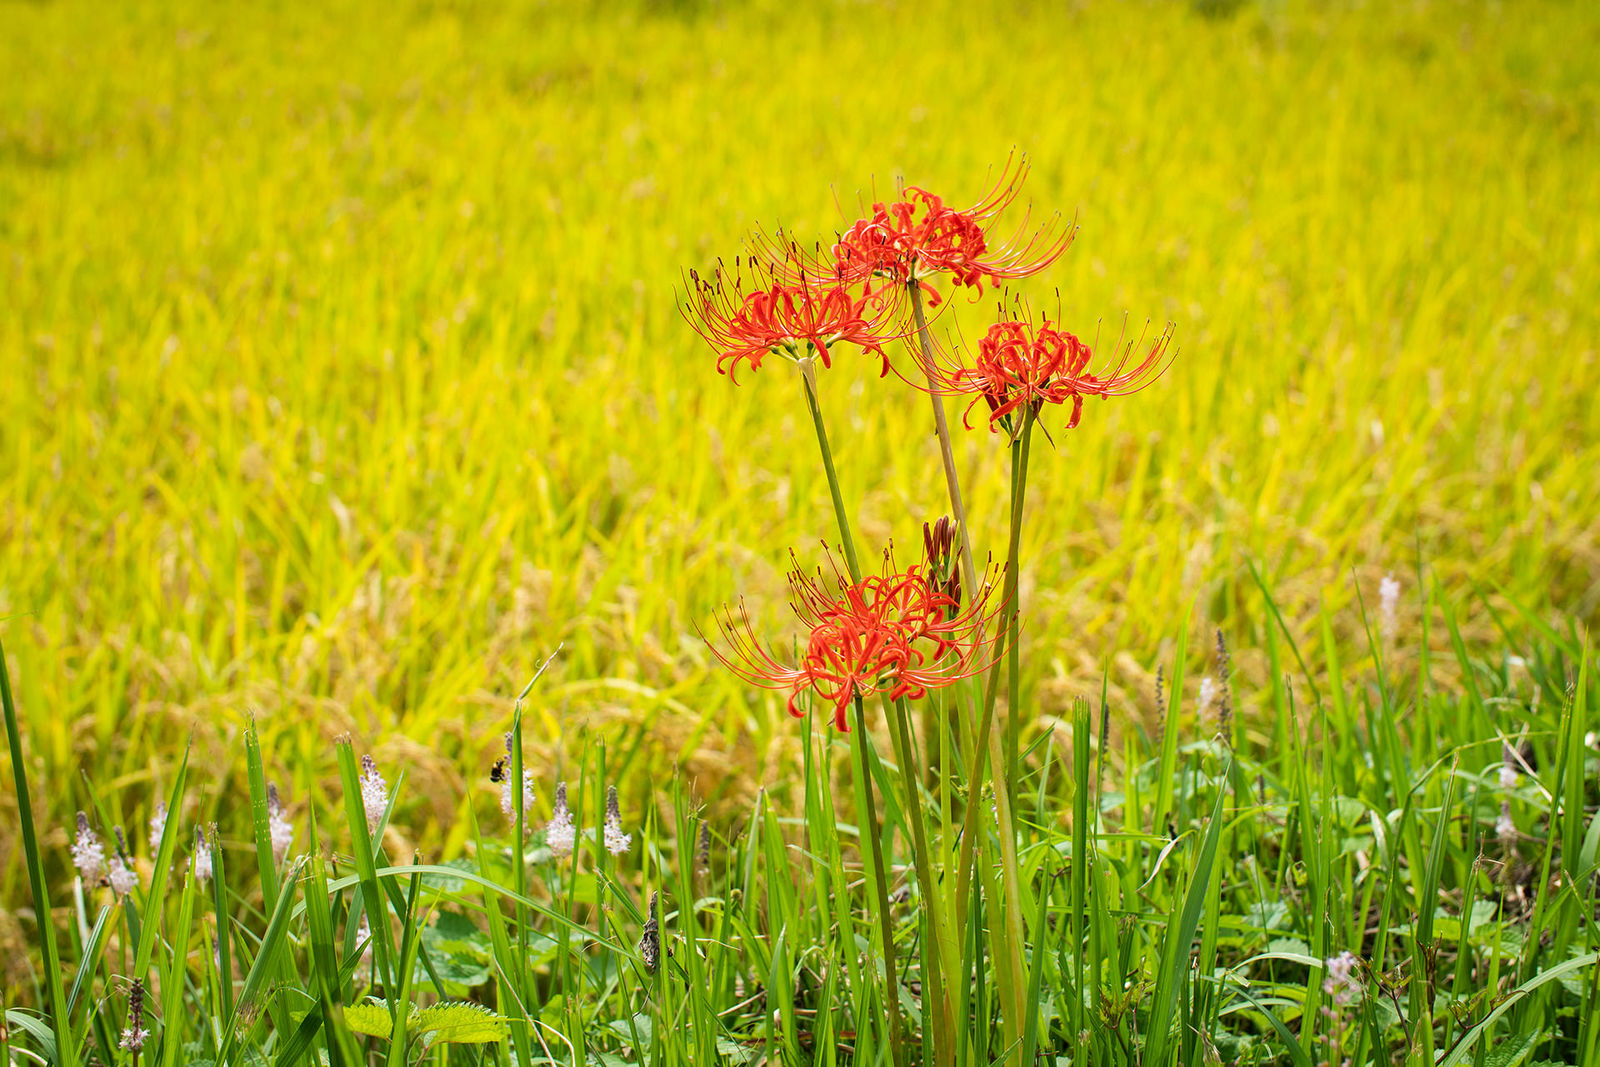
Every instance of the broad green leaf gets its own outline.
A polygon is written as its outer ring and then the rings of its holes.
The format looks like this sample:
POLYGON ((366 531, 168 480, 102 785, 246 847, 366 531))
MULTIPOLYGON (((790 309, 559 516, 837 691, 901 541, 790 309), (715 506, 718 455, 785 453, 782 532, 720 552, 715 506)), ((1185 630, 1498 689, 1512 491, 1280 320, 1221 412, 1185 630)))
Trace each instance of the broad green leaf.
POLYGON ((459 1044, 478 1044, 499 1042, 507 1035, 507 1019, 480 1005, 456 1002, 436 1004, 416 1011, 411 1018, 411 1028, 428 1037, 429 1041, 459 1044))
POLYGON ((350 1031, 367 1036, 378 1037, 386 1040, 390 1038, 393 1024, 388 1008, 380 1004, 371 1002, 365 1002, 347 1006, 344 1010, 344 1020, 350 1031))

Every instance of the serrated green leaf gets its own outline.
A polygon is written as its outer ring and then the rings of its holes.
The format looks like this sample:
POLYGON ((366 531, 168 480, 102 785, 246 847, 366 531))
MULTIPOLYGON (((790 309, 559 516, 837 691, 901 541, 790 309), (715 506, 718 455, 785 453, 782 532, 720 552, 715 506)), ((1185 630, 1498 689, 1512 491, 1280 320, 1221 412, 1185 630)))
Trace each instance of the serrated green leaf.
POLYGON ((428 1035, 430 1041, 462 1044, 499 1042, 507 1033, 505 1018, 480 1005, 458 1002, 434 1004, 415 1012, 411 1019, 411 1027, 419 1033, 428 1035))
POLYGON ((1484 1067, 1517 1067, 1533 1048, 1546 1035, 1536 1032, 1519 1037, 1509 1038, 1487 1051, 1484 1060, 1484 1067))
POLYGON ((354 1033, 381 1038, 386 1040, 390 1038, 392 1031, 392 1020, 387 1007, 372 1002, 365 1002, 344 1007, 344 1019, 347 1026, 354 1033))

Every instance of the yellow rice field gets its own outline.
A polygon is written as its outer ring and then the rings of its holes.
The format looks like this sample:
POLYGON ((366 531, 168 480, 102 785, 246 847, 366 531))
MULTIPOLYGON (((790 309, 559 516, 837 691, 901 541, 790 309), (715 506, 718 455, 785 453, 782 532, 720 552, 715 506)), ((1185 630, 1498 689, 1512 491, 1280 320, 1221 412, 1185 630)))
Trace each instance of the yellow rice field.
MULTIPOLYGON (((1266 672, 1258 566, 1314 666, 1324 661, 1323 619, 1346 662, 1364 655, 1358 602, 1391 570, 1402 580, 1405 632, 1417 640, 1419 566, 1460 604, 1469 641, 1493 641, 1488 603, 1514 598, 1552 619, 1600 619, 1600 315, 1600 70, 1600 15, 1587 5, 1245 3, 1228 12, 1175 3, 508 4, 348 0, 311 6, 62 2, 0 5, 0 628, 49 816, 61 829, 94 787, 127 799, 160 782, 191 735, 226 833, 242 786, 234 743, 247 716, 258 716, 276 769, 297 796, 332 772, 331 739, 345 732, 409 777, 410 826, 446 850, 468 833, 457 807, 499 743, 511 698, 557 646, 527 728, 557 764, 580 737, 608 737, 642 791, 675 766, 712 799, 779 780, 796 742, 777 696, 753 693, 714 663, 697 632, 730 597, 778 625, 789 549, 815 563, 833 522, 794 368, 776 359, 733 386, 675 309, 684 272, 736 254, 755 225, 824 240, 902 178, 965 204, 1014 150, 1027 153, 1034 213, 1072 215, 1082 230, 1068 255, 1023 289, 1085 336, 1172 321, 1180 354, 1166 378, 1139 396, 1088 405, 1081 425, 1034 457, 1023 581, 1029 719, 1042 725, 1106 676, 1119 724, 1149 712, 1151 674, 1186 616, 1197 648, 1217 625, 1233 640, 1246 710, 1266 672)), ((925 398, 849 352, 822 379, 822 399, 864 546, 915 548, 944 499, 925 398)), ((1003 554, 1005 450, 982 430, 957 435, 979 551, 1003 554)), ((0 797, 0 904, 21 900, 8 794, 0 797)), ((957 299, 938 327, 980 333, 990 304, 957 299)))

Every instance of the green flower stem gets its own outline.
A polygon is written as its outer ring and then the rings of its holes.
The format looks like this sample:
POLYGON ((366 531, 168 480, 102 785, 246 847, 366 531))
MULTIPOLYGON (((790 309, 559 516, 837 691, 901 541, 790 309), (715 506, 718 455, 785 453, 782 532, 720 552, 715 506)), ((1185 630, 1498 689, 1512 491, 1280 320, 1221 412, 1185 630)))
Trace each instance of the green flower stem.
POLYGON ((921 347, 922 368, 927 379, 950 505, 958 531, 963 577, 966 582, 969 596, 977 595, 978 587, 965 514, 942 395, 935 380, 931 338, 922 304, 922 296, 919 284, 914 280, 907 283, 921 347))
MULTIPOLYGON (((997 982, 1008 1041, 1017 1048, 1025 1010, 1023 973, 1019 948, 1024 937, 1019 904, 1022 900, 1009 786, 1003 783, 994 791, 1006 898, 998 898, 987 883, 984 891, 997 903, 1006 934, 991 941, 997 960, 997 982)), ((992 675, 975 745, 970 745, 970 722, 976 718, 971 688, 964 686, 960 690, 968 699, 968 714, 960 716, 964 744, 974 765, 969 770, 969 802, 964 825, 953 915, 968 915, 972 875, 974 871, 977 816, 986 767, 985 756, 995 768, 1010 767, 991 728, 997 693, 999 657, 992 675)), ((963 571, 970 597, 978 595, 978 584, 942 395, 934 378, 932 345, 923 308, 920 286, 913 280, 907 286, 920 340, 923 371, 926 375, 950 502, 958 530, 963 571)), ((1020 508, 1014 507, 1011 522, 1012 563, 1007 569, 1008 594, 997 657, 1002 656, 1008 626, 1015 626, 1015 548, 1020 542, 1020 508)), ((1031 429, 1031 411, 1026 416, 1024 435, 1031 429)), ((988 833, 981 835, 984 849, 988 849, 988 833)), ((986 872, 983 882, 993 882, 986 872)))
POLYGON ((1020 575, 1020 534, 1027 480, 1031 435, 1035 419, 1032 408, 1025 405, 1020 439, 1012 441, 1012 484, 1010 537, 1006 567, 1005 604, 1003 611, 1008 631, 1007 649, 1008 701, 1006 732, 1006 784, 1014 803, 1020 779, 1019 754, 1020 727, 1022 719, 1019 686, 1020 665, 1018 592, 1020 575))
POLYGON ((946 923, 940 886, 934 875, 921 801, 921 783, 909 725, 910 711, 907 700, 903 697, 893 702, 893 740, 905 794, 906 818, 912 829, 915 868, 929 927, 932 948, 927 955, 924 1003, 930 1006, 933 1025, 933 1064, 953 1063, 952 1037, 955 1026, 954 1010, 945 976, 955 974, 959 967, 959 947, 946 923))
MULTIPOLYGON (((877 810, 871 777, 866 729, 860 694, 855 697, 854 747, 858 757, 857 775, 858 783, 859 832, 870 847, 866 851, 871 857, 869 888, 873 911, 877 914, 884 962, 884 1010, 888 1018, 888 1037, 893 1064, 904 1065, 905 1050, 902 1038, 893 945, 893 935, 888 906, 887 876, 876 826, 877 810)), ((818 400, 813 358, 799 360, 804 395, 812 417, 835 511, 847 567, 853 581, 861 581, 862 574, 818 400)))
POLYGON ((808 357, 799 362, 804 394, 812 417, 824 466, 832 497, 846 562, 852 581, 861 581, 862 574, 843 500, 842 495, 817 396, 814 358, 808 357))
POLYGON ((873 911, 877 915, 883 961, 884 1009, 888 1022, 888 1040, 891 1047, 891 1061, 898 1067, 905 1064, 905 1048, 901 1033, 901 1023, 891 921, 889 911, 887 876, 877 824, 877 811, 869 763, 868 738, 861 697, 858 693, 854 700, 854 725, 852 743, 857 758, 858 832, 866 845, 863 854, 869 856, 868 889, 873 911))
MULTIPOLYGON (((980 724, 958 871, 958 901, 967 901, 973 869, 975 841, 987 842, 988 835, 977 832, 985 770, 985 754, 996 768, 1006 766, 993 725, 1002 663, 1010 664, 1016 629, 1022 501, 1026 486, 1025 461, 1033 420, 1032 411, 1027 409, 1020 438, 1013 443, 1012 502, 1003 607, 996 658, 991 669, 980 724)), ((1026 1006, 1022 999, 1026 987, 1017 947, 1023 944, 1024 935, 1020 911, 1021 891, 1014 835, 1011 831, 1011 790, 1009 781, 997 781, 994 792, 1005 887, 1001 919, 1005 926, 1004 936, 991 939, 997 958, 997 978, 1002 1004, 1011 1008, 1005 1015, 1008 1041, 1013 1025, 1019 1030, 1026 1006)), ((992 886, 984 885, 985 895, 996 900, 992 886)))

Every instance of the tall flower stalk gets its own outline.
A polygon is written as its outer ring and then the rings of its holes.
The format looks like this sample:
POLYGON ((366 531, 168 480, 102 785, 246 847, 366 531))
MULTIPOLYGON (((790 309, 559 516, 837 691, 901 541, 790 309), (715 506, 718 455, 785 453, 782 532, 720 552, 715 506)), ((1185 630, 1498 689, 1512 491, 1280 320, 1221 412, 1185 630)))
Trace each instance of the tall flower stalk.
POLYGON ((888 716, 914 845, 914 858, 932 945, 925 958, 923 976, 936 1062, 950 1061, 956 1016, 945 976, 957 971, 956 942, 948 935, 928 838, 920 815, 918 766, 909 726, 909 702, 989 669, 992 612, 987 596, 971 597, 964 607, 937 582, 935 573, 916 564, 901 571, 886 553, 884 572, 853 582, 838 574, 790 572, 791 598, 796 613, 809 628, 798 663, 793 666, 758 637, 748 613, 725 611, 720 625, 728 652, 712 647, 725 664, 752 684, 789 691, 788 709, 797 716, 804 714, 798 699, 808 691, 830 708, 835 727, 855 734, 852 749, 857 767, 863 853, 882 874, 869 877, 869 893, 884 956, 889 1028, 898 1031, 898 983, 887 897, 887 879, 879 853, 876 797, 871 785, 871 754, 862 709, 865 695, 880 693, 888 716))
MULTIPOLYGON (((1002 319, 984 335, 972 367, 942 357, 931 336, 927 309, 943 302, 933 282, 944 279, 975 294, 1047 268, 1069 247, 1077 231, 1057 218, 1035 230, 1026 217, 1009 238, 995 239, 991 227, 1018 197, 1027 162, 1014 158, 980 202, 962 211, 925 189, 906 187, 894 203, 875 203, 869 216, 853 223, 825 253, 805 254, 781 232, 757 242, 757 255, 703 280, 691 271, 690 323, 719 353, 718 370, 733 376, 743 365, 757 370, 769 354, 796 362, 828 484, 848 576, 837 605, 816 585, 797 585, 812 630, 800 665, 788 666, 756 642, 748 616, 724 615, 723 630, 735 652, 722 658, 750 682, 790 689, 789 710, 805 689, 832 705, 835 724, 848 731, 851 708, 865 856, 873 858, 868 897, 882 941, 889 1040, 900 1063, 898 993, 884 869, 875 834, 876 807, 862 701, 875 691, 882 701, 899 770, 924 918, 923 999, 934 1064, 946 1065, 986 1047, 964 1024, 972 978, 957 918, 988 914, 1006 1056, 1019 1057, 1037 1021, 1028 1004, 1022 886, 1012 805, 1021 771, 1019 592, 1021 534, 1033 431, 1044 405, 1071 404, 1068 430, 1078 424, 1085 396, 1117 396, 1143 387, 1164 369, 1168 334, 1130 367, 1131 344, 1112 368, 1091 371, 1092 349, 1048 320, 1002 319), (884 345, 906 339, 920 373, 899 375, 929 394, 954 525, 928 537, 927 595, 944 597, 948 624, 995 630, 946 665, 954 646, 939 645, 931 662, 911 652, 912 640, 879 614, 863 617, 873 579, 864 576, 823 415, 816 363, 828 367, 839 342, 852 343, 890 368, 884 345), (989 603, 989 585, 980 585, 943 397, 968 397, 966 425, 980 403, 988 406, 988 429, 1008 434, 1011 486, 1004 588, 995 611, 959 608, 961 578, 975 602, 989 603), (932 687, 958 686, 956 722, 968 799, 957 838, 948 789, 940 789, 938 841, 928 834, 910 705, 932 687), (993 773, 997 835, 979 827, 988 775, 993 773), (1003 659, 1009 711, 1003 731, 994 728, 1003 659), (939 878, 952 853, 958 854, 955 879, 939 878), (988 673, 986 686, 971 680, 980 670, 988 673), (910 324, 895 331, 909 304, 910 324)), ((941 707, 927 728, 945 777, 951 729, 941 707)))

